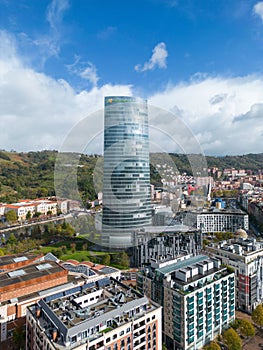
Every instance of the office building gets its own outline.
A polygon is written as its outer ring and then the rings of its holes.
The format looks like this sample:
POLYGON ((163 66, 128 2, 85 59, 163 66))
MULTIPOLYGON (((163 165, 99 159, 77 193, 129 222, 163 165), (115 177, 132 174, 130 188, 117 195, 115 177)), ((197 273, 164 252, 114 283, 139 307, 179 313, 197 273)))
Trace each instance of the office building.
POLYGON ((135 228, 139 228, 151 224, 150 185, 149 156, 148 121, 147 101, 133 97, 115 96, 105 98, 104 152, 103 195, 102 238, 101 243, 107 247, 116 248, 125 248, 132 245, 132 233, 135 228))
POLYGON ((161 307, 139 293, 114 279, 106 278, 94 282, 90 282, 82 286, 59 292, 41 300, 36 304, 27 309, 26 350, 64 350, 68 349, 75 350, 121 350, 143 350, 147 349, 158 350, 162 349, 161 326, 161 307))
POLYGON ((144 267, 138 275, 138 279, 137 283, 139 291, 158 303, 163 306, 163 341, 169 350, 191 350, 200 349, 212 340, 225 329, 228 328, 229 324, 234 320, 235 310, 235 274, 220 266, 220 260, 201 255, 194 256, 186 255, 173 260, 161 261, 152 261, 150 266, 144 267))
POLYGON ((231 267, 234 269, 236 276, 236 307, 241 310, 250 313, 254 310, 257 305, 263 303, 263 242, 258 242, 253 238, 246 238, 244 234, 244 237, 240 237, 235 240, 224 241, 217 243, 212 243, 206 247, 206 251, 217 258, 221 259, 222 263, 231 267))

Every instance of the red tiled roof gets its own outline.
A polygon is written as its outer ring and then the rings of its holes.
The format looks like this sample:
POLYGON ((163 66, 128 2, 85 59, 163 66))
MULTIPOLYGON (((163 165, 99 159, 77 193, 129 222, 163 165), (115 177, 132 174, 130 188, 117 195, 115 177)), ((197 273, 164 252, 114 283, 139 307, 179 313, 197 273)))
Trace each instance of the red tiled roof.
POLYGON ((78 261, 73 259, 70 259, 64 262, 69 263, 70 263, 74 265, 78 265, 80 263, 78 261))

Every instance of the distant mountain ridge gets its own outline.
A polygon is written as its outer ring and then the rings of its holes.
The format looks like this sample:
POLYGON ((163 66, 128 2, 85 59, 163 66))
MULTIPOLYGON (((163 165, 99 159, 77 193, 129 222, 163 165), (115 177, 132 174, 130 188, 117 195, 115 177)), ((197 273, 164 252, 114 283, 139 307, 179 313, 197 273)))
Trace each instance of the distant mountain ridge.
MULTIPOLYGON (((0 202, 14 202, 20 199, 42 197, 55 195, 54 186, 54 166, 58 152, 54 150, 50 151, 47 150, 35 152, 9 152, 1 150, 0 153, 0 202)), ((263 168, 263 152, 256 154, 251 154, 236 156, 227 156, 219 157, 207 156, 206 159, 208 168, 216 167, 221 170, 226 168, 249 169, 256 171, 263 168)), ((78 186, 83 201, 96 199, 96 193, 93 184, 93 173, 98 160, 102 158, 100 155, 81 155, 80 160, 81 167, 78 168, 78 186)), ((185 172, 191 175, 191 168, 188 160, 188 156, 183 154, 171 154, 166 155, 179 171, 179 173, 185 172)), ((151 164, 163 163, 167 157, 162 153, 155 153, 150 155, 151 160, 151 164)), ((158 171, 151 165, 151 179, 155 182, 158 171)))

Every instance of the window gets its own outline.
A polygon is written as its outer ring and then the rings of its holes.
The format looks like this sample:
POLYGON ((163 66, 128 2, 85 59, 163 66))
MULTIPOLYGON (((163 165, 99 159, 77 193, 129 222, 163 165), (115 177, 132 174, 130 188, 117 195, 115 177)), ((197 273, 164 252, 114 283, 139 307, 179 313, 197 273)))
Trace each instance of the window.
POLYGON ((119 335, 120 336, 124 335, 124 330, 120 332, 119 335))
POLYGON ((131 330, 129 326, 126 330, 126 333, 129 333, 131 330))
POLYGON ((110 338, 109 336, 106 340, 106 343, 110 342, 110 338))
POLYGON ((75 336, 74 335, 71 339, 72 344, 73 343, 77 341, 77 337, 75 336))
POLYGON ((153 315, 152 318, 153 321, 155 319, 155 315, 153 315))
POLYGON ((114 334, 113 337, 113 339, 116 339, 117 338, 117 334, 114 334))

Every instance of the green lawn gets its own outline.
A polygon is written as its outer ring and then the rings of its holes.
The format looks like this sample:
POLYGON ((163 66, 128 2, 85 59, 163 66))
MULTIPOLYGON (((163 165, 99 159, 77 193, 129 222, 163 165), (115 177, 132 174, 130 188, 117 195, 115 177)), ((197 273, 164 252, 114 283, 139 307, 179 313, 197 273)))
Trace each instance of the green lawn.
POLYGON ((61 260, 65 261, 71 259, 76 260, 81 262, 82 261, 90 261, 90 256, 88 251, 80 251, 73 253, 67 252, 69 253, 61 256, 61 260))

